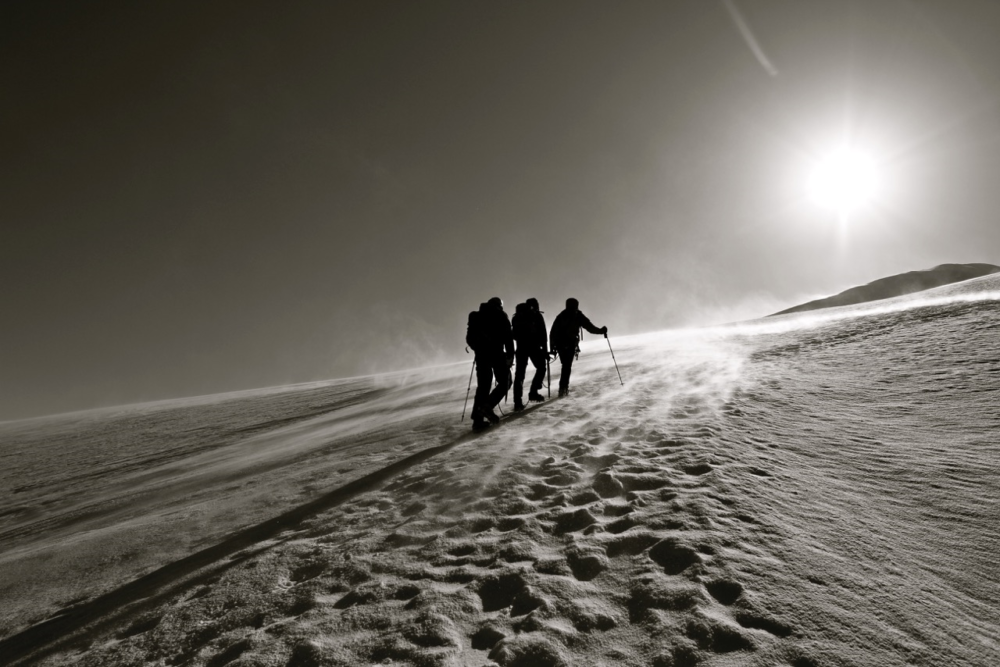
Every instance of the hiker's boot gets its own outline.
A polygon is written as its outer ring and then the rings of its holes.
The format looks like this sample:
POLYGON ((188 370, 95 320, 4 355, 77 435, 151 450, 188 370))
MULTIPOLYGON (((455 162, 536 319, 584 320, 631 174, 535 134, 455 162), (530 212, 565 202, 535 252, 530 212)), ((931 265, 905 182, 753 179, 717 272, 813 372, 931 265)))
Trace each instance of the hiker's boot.
POLYGON ((479 431, 489 425, 483 414, 482 410, 478 407, 475 407, 471 413, 472 425, 473 431, 479 431))
MULTIPOLYGON (((524 409, 524 405, 520 397, 515 397, 514 404, 514 411, 521 411, 524 409)), ((529 397, 530 399, 530 394, 529 397)))
POLYGON ((567 396, 569 392, 568 393, 568 388, 560 388, 559 391, 558 396, 561 397, 567 396))
POLYGON ((532 390, 528 396, 529 401, 536 402, 542 402, 545 400, 540 393, 536 390, 532 390))
POLYGON ((491 409, 483 409, 483 416, 488 419, 491 424, 499 423, 500 417, 491 409))

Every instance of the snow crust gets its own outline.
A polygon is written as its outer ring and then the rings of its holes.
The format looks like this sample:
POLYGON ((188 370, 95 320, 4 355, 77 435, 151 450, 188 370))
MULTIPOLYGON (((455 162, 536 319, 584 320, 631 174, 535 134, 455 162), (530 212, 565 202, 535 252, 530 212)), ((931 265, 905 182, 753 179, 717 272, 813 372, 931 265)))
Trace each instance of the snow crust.
POLYGON ((604 340, 586 341, 568 398, 552 400, 476 437, 459 421, 470 368, 465 364, 398 374, 0 424, 0 655, 13 664, 399 665, 994 665, 1000 663, 1000 507, 1000 276, 992 275, 900 298, 708 329, 666 332, 612 340, 626 387, 620 386, 604 340))

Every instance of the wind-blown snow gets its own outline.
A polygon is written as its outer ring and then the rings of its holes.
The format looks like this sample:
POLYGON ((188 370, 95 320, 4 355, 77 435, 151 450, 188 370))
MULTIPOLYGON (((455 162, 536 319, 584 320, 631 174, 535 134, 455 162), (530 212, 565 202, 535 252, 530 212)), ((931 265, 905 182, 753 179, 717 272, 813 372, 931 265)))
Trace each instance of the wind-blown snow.
POLYGON ((612 339, 626 387, 621 387, 603 339, 586 342, 568 398, 551 401, 475 438, 459 420, 468 379, 467 364, 402 374, 0 425, 4 462, 0 477, 0 595, 4 600, 0 657, 51 664, 488 665, 995 665, 1000 655, 1000 508, 1000 394, 1000 277, 993 275, 897 299, 715 328, 612 339))
POLYGON ((943 264, 927 270, 912 271, 879 279, 865 285, 851 288, 833 296, 812 301, 781 311, 777 315, 797 313, 838 306, 847 306, 911 294, 950 284, 1000 272, 1000 267, 993 264, 943 264))

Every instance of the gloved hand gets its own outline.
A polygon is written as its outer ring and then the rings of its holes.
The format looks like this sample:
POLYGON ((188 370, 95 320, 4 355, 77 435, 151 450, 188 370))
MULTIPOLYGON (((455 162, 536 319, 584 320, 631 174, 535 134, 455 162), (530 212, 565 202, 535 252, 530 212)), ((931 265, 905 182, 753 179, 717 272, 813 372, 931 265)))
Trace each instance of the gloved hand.
POLYGON ((607 326, 603 326, 605 327, 602 327, 601 332, 604 336, 605 337, 607 337, 608 330, 607 326))

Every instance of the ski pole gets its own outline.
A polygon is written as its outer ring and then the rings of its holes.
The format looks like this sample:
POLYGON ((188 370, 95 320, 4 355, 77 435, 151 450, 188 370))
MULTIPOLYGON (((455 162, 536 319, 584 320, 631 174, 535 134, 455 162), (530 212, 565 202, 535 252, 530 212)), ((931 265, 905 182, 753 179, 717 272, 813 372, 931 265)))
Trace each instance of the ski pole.
POLYGON ((510 368, 508 368, 507 391, 505 395, 504 402, 506 405, 508 399, 511 387, 513 380, 512 374, 510 368))
POLYGON ((465 403, 463 407, 463 411, 461 421, 464 421, 464 417, 467 407, 468 400, 471 389, 471 385, 472 379, 474 372, 476 363, 474 358, 472 367, 472 371, 470 371, 470 376, 465 403))
POLYGON ((547 352, 546 354, 547 374, 546 378, 547 384, 547 397, 551 400, 551 378, 550 361, 550 357, 547 352))
POLYGON ((610 340, 605 332, 604 336, 608 343, 613 359, 616 371, 620 380, 621 385, 624 386, 617 364, 613 350, 612 346, 611 348, 610 340))

